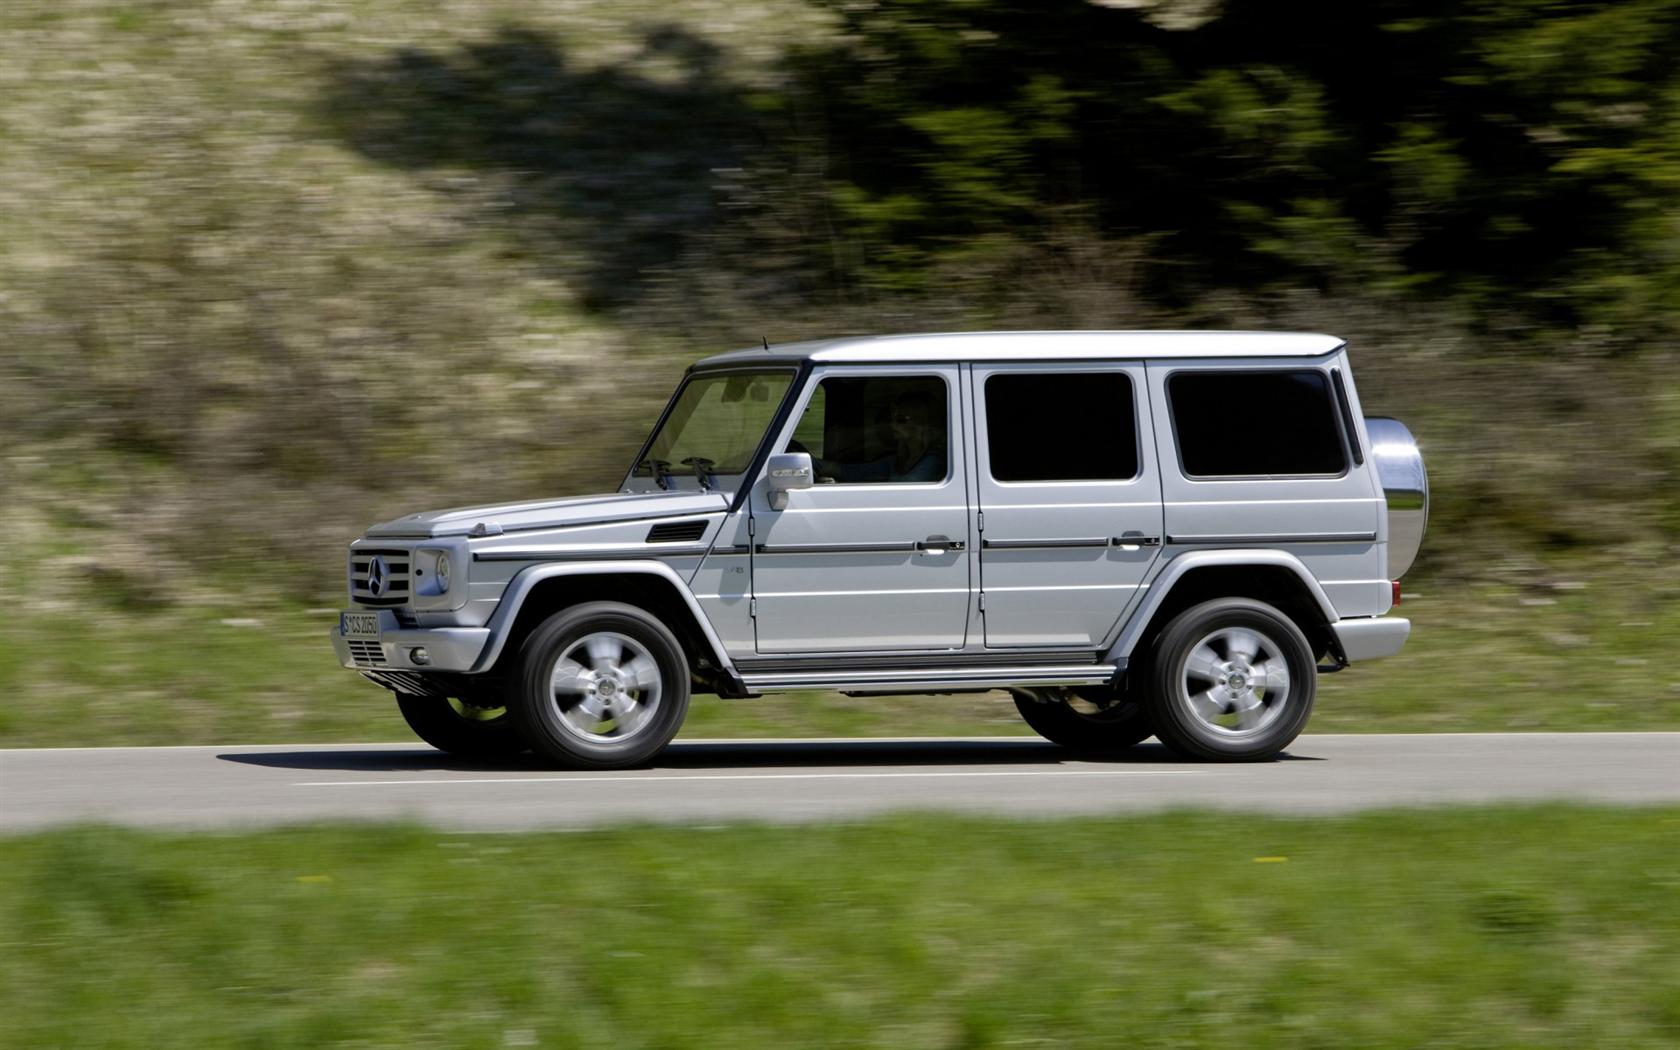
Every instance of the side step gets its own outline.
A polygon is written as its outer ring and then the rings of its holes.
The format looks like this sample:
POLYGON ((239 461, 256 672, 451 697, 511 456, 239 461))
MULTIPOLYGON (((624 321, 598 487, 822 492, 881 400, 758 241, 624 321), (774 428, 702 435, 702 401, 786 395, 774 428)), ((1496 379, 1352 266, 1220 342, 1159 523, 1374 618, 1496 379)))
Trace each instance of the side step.
POLYGON ((952 667, 920 670, 904 668, 793 672, 783 671, 741 675, 746 687, 753 693, 780 692, 815 689, 835 690, 850 693, 934 693, 956 691, 975 691, 1016 686, 1035 687, 1058 685, 1104 685, 1112 682, 1125 664, 1064 665, 952 667))

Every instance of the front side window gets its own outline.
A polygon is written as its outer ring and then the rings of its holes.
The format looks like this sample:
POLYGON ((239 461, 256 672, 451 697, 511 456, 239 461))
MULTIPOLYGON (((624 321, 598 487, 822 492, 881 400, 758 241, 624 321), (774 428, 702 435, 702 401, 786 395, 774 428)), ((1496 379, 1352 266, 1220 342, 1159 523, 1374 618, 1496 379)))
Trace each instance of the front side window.
POLYGON ((692 377, 682 388, 665 421, 652 440, 645 458, 636 465, 635 473, 646 477, 654 472, 654 461, 662 461, 670 473, 740 474, 746 471, 791 383, 792 371, 738 372, 692 377))
POLYGON ((1183 472, 1189 477, 1262 477, 1340 474, 1346 467, 1346 459, 1326 376, 1317 370, 1253 372, 1187 371, 1173 374, 1166 385, 1183 472))
POLYGON ((823 379, 813 393, 785 451, 810 453, 819 484, 899 483, 931 483, 943 481, 949 474, 949 420, 946 382, 935 376, 831 377, 823 379))
POLYGON ((1136 410, 1131 379, 1126 373, 1077 371, 1049 373, 1003 372, 987 377, 984 388, 989 467, 992 478, 1001 482, 1130 480, 1139 474, 1136 410))

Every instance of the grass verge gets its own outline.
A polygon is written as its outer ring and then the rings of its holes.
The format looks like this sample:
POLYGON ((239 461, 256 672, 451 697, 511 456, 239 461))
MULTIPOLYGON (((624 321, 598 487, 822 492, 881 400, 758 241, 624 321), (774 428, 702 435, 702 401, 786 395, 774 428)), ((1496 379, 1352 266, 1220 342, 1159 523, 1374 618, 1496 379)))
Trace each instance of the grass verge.
MULTIPOLYGON (((386 692, 336 666, 327 636, 337 612, 278 603, 212 603, 143 610, 110 608, 82 597, 67 583, 72 601, 52 606, 43 585, 26 595, 29 614, 0 621, 0 746, 22 746, 403 740, 412 738, 386 692)), ((1664 656, 1680 633, 1680 586, 1631 559, 1541 567, 1523 578, 1460 584, 1424 584, 1399 610, 1414 621, 1414 636, 1400 655, 1323 678, 1311 729, 1318 732, 1680 729, 1680 674, 1664 656)), ((857 698, 813 693, 742 702, 695 698, 685 736, 971 735, 1027 733, 1006 696, 857 698)))
POLYGON ((1531 807, 1380 813, 1325 821, 1198 815, 1028 823, 906 816, 851 826, 630 829, 565 835, 449 835, 403 827, 312 828, 239 835, 161 835, 85 827, 0 841, 0 997, 8 1018, 0 1043, 16 1046, 904 1047, 1065 1046, 1673 1046, 1680 1032, 1680 811, 1531 807))

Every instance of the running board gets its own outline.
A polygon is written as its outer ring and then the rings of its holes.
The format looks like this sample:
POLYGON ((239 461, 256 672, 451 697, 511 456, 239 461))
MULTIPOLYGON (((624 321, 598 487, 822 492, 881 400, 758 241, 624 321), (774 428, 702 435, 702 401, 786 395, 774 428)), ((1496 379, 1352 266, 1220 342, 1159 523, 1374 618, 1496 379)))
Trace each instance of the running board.
POLYGON ((789 673, 777 672, 741 675, 747 689, 754 693, 823 689, 855 693, 927 693, 1063 685, 1105 685, 1111 683, 1125 664, 1081 664, 1057 666, 985 666, 964 668, 852 670, 789 673))

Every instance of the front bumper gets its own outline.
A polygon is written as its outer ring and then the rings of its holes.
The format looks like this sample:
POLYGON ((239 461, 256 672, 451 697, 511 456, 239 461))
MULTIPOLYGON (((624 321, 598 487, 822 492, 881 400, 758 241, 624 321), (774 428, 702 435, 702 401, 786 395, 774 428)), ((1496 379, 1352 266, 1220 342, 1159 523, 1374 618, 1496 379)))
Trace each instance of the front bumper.
MULTIPOLYGON (((342 622, 331 630, 332 643, 341 666, 359 670, 398 670, 466 672, 472 670, 490 640, 490 629, 469 627, 403 628, 390 610, 378 610, 379 637, 347 637, 342 630, 342 622), (415 649, 424 649, 427 659, 424 664, 413 659, 415 649)), ((359 609, 354 611, 364 613, 376 610, 359 609)))
POLYGON ((1329 625, 1335 636, 1343 658, 1349 663, 1393 655, 1400 650, 1409 636, 1411 626, 1409 620, 1401 617, 1384 616, 1378 617, 1343 619, 1329 625))

